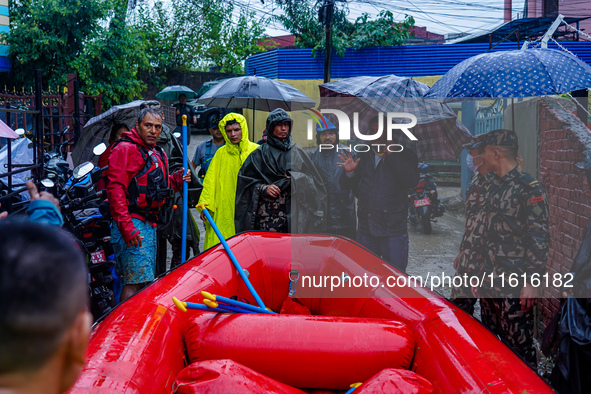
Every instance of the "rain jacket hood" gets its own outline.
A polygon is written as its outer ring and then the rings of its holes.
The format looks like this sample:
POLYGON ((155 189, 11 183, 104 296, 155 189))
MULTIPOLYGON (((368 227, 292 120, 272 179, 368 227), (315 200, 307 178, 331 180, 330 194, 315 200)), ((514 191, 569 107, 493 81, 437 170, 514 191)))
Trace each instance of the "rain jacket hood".
MULTIPOLYGON (((234 155, 241 154, 242 151, 248 151, 248 146, 253 143, 249 141, 248 136, 249 134, 246 120, 244 116, 240 114, 234 113, 229 113, 219 122, 219 126, 220 130, 225 142, 226 149, 228 153, 234 155), (234 144, 230 141, 226 132, 225 131, 226 124, 232 120, 237 122, 240 126, 242 130, 242 137, 239 144, 234 144)), ((243 158, 246 158, 250 152, 243 158)))
POLYGON ((266 122, 267 138, 267 143, 273 146, 286 151, 292 148, 295 143, 292 141, 291 134, 293 125, 293 121, 289 115, 285 110, 279 108, 272 111, 269 115, 266 122), (289 132, 287 138, 283 142, 273 134, 273 130, 276 125, 285 121, 289 121, 290 125, 289 132))
MULTIPOLYGON (((248 130, 245 119, 241 114, 230 113, 223 118, 219 125, 225 140, 226 144, 217 150, 210 164, 203 182, 203 189, 198 203, 208 203, 207 208, 220 231, 226 239, 235 234, 234 218, 237 180, 240 168, 250 154, 257 149, 258 144, 248 141, 248 130), (242 128, 242 138, 239 144, 232 144, 225 132, 225 125, 230 120, 236 120, 242 128)), ((206 225, 206 231, 203 249, 207 249, 220 243, 211 226, 206 225)))
POLYGON ((126 132, 122 133, 121 138, 125 137, 130 139, 141 146, 145 148, 150 149, 154 147, 155 146, 150 146, 148 145, 142 140, 136 127, 133 127, 131 130, 126 132))

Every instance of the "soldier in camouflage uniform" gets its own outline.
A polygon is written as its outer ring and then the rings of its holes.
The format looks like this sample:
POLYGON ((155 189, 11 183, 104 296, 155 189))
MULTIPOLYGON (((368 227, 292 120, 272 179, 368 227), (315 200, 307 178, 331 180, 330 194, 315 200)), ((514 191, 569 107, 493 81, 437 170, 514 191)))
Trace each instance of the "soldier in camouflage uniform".
POLYGON ((533 346, 533 307, 537 301, 539 288, 531 285, 532 274, 542 275, 545 271, 549 245, 548 214, 547 197, 544 187, 529 174, 522 171, 518 164, 518 138, 512 130, 502 130, 491 131, 484 141, 484 160, 488 170, 495 172, 498 177, 492 185, 485 201, 485 260, 484 273, 488 276, 492 274, 494 281, 480 291, 482 312, 482 322, 507 343, 537 371, 536 352, 533 346), (512 283, 508 279, 511 274, 519 280, 512 283))
MULTIPOLYGON (((484 215, 484 207, 487 188, 495 174, 487 171, 483 158, 484 151, 482 142, 486 135, 482 135, 477 137, 466 146, 470 150, 466 160, 469 168, 474 174, 466 191, 465 210, 466 219, 465 230, 458 255, 454 261, 454 268, 457 276, 471 275, 481 276, 483 267, 484 215)), ((473 315, 475 302, 478 300, 474 297, 471 286, 467 285, 462 287, 453 287, 450 300, 468 313, 473 315)))

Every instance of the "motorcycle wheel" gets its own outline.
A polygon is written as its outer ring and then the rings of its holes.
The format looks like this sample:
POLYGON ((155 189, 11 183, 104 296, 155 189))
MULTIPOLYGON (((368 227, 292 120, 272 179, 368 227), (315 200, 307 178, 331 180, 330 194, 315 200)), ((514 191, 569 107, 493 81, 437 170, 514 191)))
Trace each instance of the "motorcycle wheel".
POLYGON ((418 218, 418 216, 415 208, 413 207, 409 207, 408 218, 409 223, 413 225, 417 225, 419 221, 418 218))
POLYGON ((428 214, 426 214, 421 217, 421 224, 423 231, 424 234, 429 235, 432 233, 432 224, 430 218, 428 214))

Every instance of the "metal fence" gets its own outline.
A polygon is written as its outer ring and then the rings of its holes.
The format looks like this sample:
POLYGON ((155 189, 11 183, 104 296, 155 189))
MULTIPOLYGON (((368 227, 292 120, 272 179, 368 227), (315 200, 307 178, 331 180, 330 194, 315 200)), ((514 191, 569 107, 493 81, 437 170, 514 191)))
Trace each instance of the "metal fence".
POLYGON ((484 134, 494 130, 503 128, 504 118, 503 108, 504 106, 503 100, 496 100, 491 104, 477 109, 475 125, 475 135, 484 134))
POLYGON ((4 168, 0 168, 0 202, 2 209, 13 213, 24 209, 29 201, 21 201, 15 202, 15 198, 22 192, 26 190, 24 183, 13 183, 13 176, 22 172, 31 171, 30 179, 38 183, 43 175, 43 154, 68 141, 66 150, 71 150, 80 137, 81 130, 85 122, 92 117, 101 113, 102 100, 100 96, 92 96, 79 93, 78 81, 75 76, 68 76, 68 89, 62 93, 44 94, 42 90, 41 77, 41 72, 37 70, 34 95, 0 93, 0 118, 10 127, 14 130, 21 128, 25 130, 25 136, 31 140, 33 152, 33 163, 12 163, 11 140, 0 140, 0 147, 6 146, 7 158, 4 168), (69 126, 68 131, 62 135, 62 130, 69 126))

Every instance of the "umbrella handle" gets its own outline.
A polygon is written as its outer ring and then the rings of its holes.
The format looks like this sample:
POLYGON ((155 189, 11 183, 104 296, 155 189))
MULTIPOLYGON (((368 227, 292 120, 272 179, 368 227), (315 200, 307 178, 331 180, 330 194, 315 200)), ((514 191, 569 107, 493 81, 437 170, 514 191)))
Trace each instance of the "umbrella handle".
MULTIPOLYGON (((188 183, 183 180, 183 194, 182 227, 181 260, 184 263, 186 260, 187 228, 188 199, 188 183)), ((188 131, 187 122, 187 116, 183 114, 182 119, 182 131, 183 153, 183 167, 187 167, 187 129, 188 131)))

